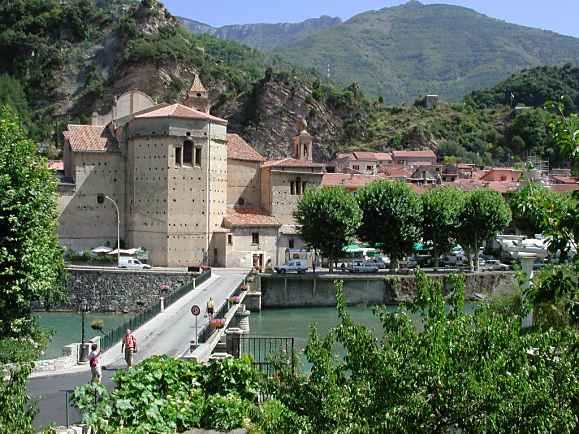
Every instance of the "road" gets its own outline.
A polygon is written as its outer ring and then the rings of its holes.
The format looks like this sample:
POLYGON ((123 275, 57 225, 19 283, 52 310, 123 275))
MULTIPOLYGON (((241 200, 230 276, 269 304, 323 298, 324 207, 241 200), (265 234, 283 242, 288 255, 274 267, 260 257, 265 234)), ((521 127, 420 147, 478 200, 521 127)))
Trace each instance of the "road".
MULTIPOLYGON (((190 310, 192 304, 198 304, 203 312, 198 318, 198 332, 209 321, 205 316, 205 306, 210 296, 214 298, 217 310, 247 274, 248 270, 234 269, 212 269, 212 278, 192 291, 140 328, 134 333, 138 342, 138 352, 134 355, 137 362, 154 355, 167 355, 178 357, 187 352, 191 341, 195 334, 195 322, 190 310)), ((62 426, 66 424, 65 392, 90 381, 90 373, 86 371, 81 373, 35 378, 29 379, 29 394, 38 401, 39 412, 34 425, 39 429, 52 422, 62 426)), ((119 342, 103 355, 103 383, 112 386, 111 378, 116 370, 125 368, 124 359, 119 342)), ((78 421, 78 414, 71 409, 71 422, 78 421)))

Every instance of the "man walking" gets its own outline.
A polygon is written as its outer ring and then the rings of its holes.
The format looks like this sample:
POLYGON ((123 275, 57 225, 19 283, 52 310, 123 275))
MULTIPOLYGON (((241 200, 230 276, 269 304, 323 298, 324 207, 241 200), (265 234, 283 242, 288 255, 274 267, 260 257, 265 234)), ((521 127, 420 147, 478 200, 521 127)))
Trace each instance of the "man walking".
POLYGON ((89 360, 92 376, 92 382, 98 384, 102 383, 102 367, 101 363, 100 352, 96 343, 91 344, 91 351, 89 355, 89 360))
POLYGON ((133 364, 133 354, 137 352, 137 342, 135 337, 132 333, 130 329, 127 329, 125 334, 122 340, 121 352, 124 352, 125 359, 128 368, 131 368, 133 364))
POLYGON ((208 317, 210 321, 212 320, 214 315, 215 305, 214 301, 212 297, 211 296, 207 302, 207 304, 206 308, 208 317))

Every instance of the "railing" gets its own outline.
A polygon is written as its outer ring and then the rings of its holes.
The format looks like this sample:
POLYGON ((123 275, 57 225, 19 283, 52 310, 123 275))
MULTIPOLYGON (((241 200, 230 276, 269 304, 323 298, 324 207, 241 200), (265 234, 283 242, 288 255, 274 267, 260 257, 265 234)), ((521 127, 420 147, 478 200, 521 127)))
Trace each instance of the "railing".
MULTIPOLYGON (((211 327, 211 323, 209 321, 201 331, 199 335, 198 341, 199 344, 207 342, 212 335, 216 330, 211 327)), ((216 312, 213 317, 215 319, 224 319, 230 307, 227 299, 219 308, 216 312)), ((241 283, 236 289, 228 298, 234 296, 238 296, 244 289, 244 283, 241 283)))
MULTIPOLYGON (((160 313, 160 303, 157 303, 143 312, 133 317, 117 328, 113 329, 103 336, 100 341, 101 351, 107 350, 121 340, 127 328, 128 329, 135 330, 142 325, 160 313)), ((191 290, 207 280, 211 275, 211 270, 207 269, 200 275, 194 279, 194 282, 184 285, 178 290, 165 299, 165 307, 169 306, 191 291, 191 290)))
POLYGON ((294 363, 295 359, 294 354, 294 337, 279 337, 247 336, 243 335, 239 339, 239 355, 250 355, 255 366, 266 375, 270 376, 274 374, 274 370, 271 361, 271 357, 278 354, 285 356, 289 365, 291 363, 291 369, 293 373, 295 369, 294 363))

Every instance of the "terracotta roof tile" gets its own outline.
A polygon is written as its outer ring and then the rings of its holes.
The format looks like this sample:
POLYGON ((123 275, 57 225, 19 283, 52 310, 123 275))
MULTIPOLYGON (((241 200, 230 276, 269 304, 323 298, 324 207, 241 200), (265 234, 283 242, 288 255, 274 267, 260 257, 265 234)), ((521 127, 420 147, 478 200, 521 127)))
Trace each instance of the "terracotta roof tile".
POLYGON ((553 184, 549 186, 548 187, 548 188, 555 192, 561 193, 565 193, 579 190, 579 184, 553 184))
POLYGON ((190 93, 201 92, 206 92, 206 89, 202 83, 200 79, 199 75, 195 75, 192 85, 189 91, 190 93))
POLYGON ((265 161, 267 160, 252 147, 242 138, 237 134, 227 134, 227 140, 228 158, 233 159, 239 160, 256 161, 265 161))
POLYGON ((391 161, 392 159, 391 154, 380 152, 359 151, 355 151, 353 154, 357 160, 376 161, 391 161))
POLYGON ((274 160, 269 160, 262 164, 262 167, 307 167, 322 168, 324 165, 308 160, 299 160, 291 158, 284 158, 286 159, 274 160))
POLYGON ((383 168, 382 171, 383 177, 388 178, 397 178, 410 177, 414 171, 413 167, 408 166, 398 165, 391 165, 383 168))
POLYGON ((324 173, 322 180, 322 186, 340 186, 350 191, 356 190, 367 185, 372 182, 383 179, 382 177, 369 175, 338 173, 324 173))
POLYGON ((569 176, 564 176, 552 175, 551 178, 559 184, 577 184, 577 179, 573 177, 569 176))
POLYGON ((229 208, 223 222, 223 226, 227 228, 236 227, 246 227, 281 226, 281 224, 275 217, 267 215, 262 209, 251 209, 229 208))
POLYGON ((425 150, 427 151, 393 151, 392 153, 392 157, 395 158, 431 158, 436 159, 436 156, 434 152, 430 150, 425 150))
POLYGON ((224 124, 228 122, 225 120, 180 104, 174 104, 135 116, 136 119, 156 118, 171 117, 194 119, 202 119, 224 124))
POLYGON ((64 169, 64 162, 61 160, 49 160, 48 163, 48 167, 50 170, 63 171, 64 169))
POLYGON ((73 152, 107 152, 116 150, 118 146, 116 139, 106 126, 78 125, 68 125, 68 131, 64 131, 64 138, 68 141, 73 152))

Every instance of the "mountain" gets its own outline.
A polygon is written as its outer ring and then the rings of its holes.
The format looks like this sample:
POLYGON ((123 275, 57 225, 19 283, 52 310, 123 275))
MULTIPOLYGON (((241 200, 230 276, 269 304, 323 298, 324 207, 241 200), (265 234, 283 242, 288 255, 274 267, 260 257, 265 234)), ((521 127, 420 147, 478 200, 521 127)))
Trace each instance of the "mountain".
POLYGON ((275 54, 293 64, 315 69, 325 76, 330 65, 332 80, 345 86, 356 80, 370 94, 383 97, 386 102, 394 104, 405 101, 412 101, 420 95, 439 94, 443 99, 458 100, 473 90, 490 87, 520 70, 546 64, 579 63, 579 39, 560 35, 555 33, 512 24, 485 16, 467 8, 440 4, 423 5, 416 0, 404 5, 366 12, 321 31, 283 41, 275 35, 284 33, 274 25, 257 25, 235 26, 240 32, 224 32, 219 35, 261 48, 275 47, 275 54), (266 28, 272 30, 273 34, 267 33, 267 44, 261 42, 266 28))
POLYGON ((107 113, 115 97, 130 89, 142 90, 158 101, 175 102, 182 100, 195 75, 199 74, 209 90, 213 114, 230 120, 229 130, 240 134, 265 155, 273 157, 287 156, 298 118, 305 117, 316 140, 314 151, 317 158, 328 159, 349 140, 363 140, 364 129, 355 126, 354 116, 367 112, 368 103, 361 94, 355 96, 347 90, 321 84, 310 74, 276 61, 271 63, 260 51, 207 34, 192 34, 156 0, 67 0, 20 0, 16 2, 0 2, 0 103, 8 102, 19 112, 33 138, 38 141, 55 143, 66 123, 89 123, 93 112, 107 113))
POLYGON ((338 25, 342 22, 340 18, 325 16, 317 18, 311 19, 296 23, 261 24, 229 25, 216 28, 200 22, 185 18, 179 18, 184 25, 193 33, 207 33, 218 37, 224 39, 232 40, 257 49, 265 51, 270 51, 282 44, 292 43, 308 36, 313 35, 338 25))

